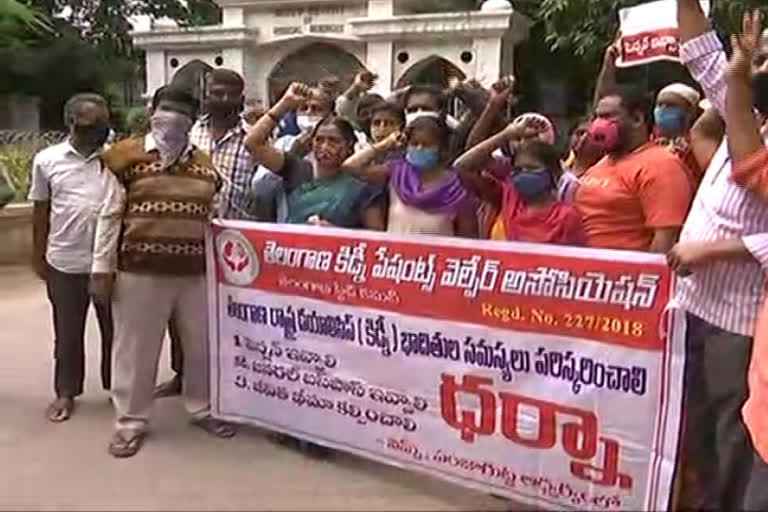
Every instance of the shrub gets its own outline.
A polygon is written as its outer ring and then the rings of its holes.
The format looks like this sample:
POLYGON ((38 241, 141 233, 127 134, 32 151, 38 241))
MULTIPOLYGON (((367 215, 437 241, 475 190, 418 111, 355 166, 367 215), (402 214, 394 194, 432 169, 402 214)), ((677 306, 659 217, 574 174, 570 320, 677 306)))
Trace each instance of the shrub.
POLYGON ((31 183, 31 171, 35 153, 48 146, 62 141, 67 136, 59 132, 50 132, 41 134, 29 132, 0 132, 0 175, 7 178, 16 193, 15 200, 20 201, 26 200, 31 183))

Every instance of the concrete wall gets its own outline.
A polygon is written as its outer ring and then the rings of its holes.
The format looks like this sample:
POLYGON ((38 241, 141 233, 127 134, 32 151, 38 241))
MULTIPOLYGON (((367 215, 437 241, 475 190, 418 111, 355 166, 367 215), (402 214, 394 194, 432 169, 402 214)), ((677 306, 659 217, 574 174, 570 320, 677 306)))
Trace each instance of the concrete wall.
POLYGON ((474 77, 477 63, 477 59, 473 54, 473 61, 469 63, 462 62, 461 55, 464 51, 473 51, 473 41, 469 38, 456 37, 450 41, 438 40, 414 41, 397 41, 393 43, 392 62, 393 85, 397 83, 412 67, 433 56, 441 57, 457 67, 468 77, 474 77), (402 52, 407 52, 409 59, 404 63, 399 62, 398 55, 402 52))
POLYGON ((13 264, 26 264, 31 261, 32 249, 32 203, 13 203, 0 210, 0 246, 0 265, 13 264))
POLYGON ((260 99, 267 104, 269 100, 268 83, 269 76, 278 64, 285 58, 296 52, 305 46, 314 42, 321 42, 330 44, 352 55, 362 64, 366 64, 366 47, 365 43, 355 41, 341 40, 295 39, 276 44, 263 45, 251 50, 246 57, 245 76, 248 87, 247 96, 260 99))

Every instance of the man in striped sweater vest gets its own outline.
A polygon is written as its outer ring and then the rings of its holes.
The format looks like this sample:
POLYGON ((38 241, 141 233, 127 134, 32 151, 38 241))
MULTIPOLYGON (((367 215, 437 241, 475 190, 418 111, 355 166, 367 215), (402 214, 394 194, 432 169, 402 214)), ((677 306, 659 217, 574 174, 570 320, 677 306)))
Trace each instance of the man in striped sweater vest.
POLYGON ((214 209, 214 198, 221 185, 221 179, 207 155, 189 143, 189 132, 198 113, 199 103, 188 91, 170 86, 159 90, 148 136, 121 141, 104 154, 104 162, 109 170, 104 201, 97 226, 91 283, 92 293, 101 300, 112 300, 115 322, 113 397, 117 415, 116 431, 108 447, 114 457, 131 457, 139 451, 147 432, 159 359, 166 327, 172 315, 177 324, 185 356, 184 388, 186 407, 195 425, 218 437, 232 437, 235 433, 232 427, 210 417, 204 234, 206 225, 214 209))

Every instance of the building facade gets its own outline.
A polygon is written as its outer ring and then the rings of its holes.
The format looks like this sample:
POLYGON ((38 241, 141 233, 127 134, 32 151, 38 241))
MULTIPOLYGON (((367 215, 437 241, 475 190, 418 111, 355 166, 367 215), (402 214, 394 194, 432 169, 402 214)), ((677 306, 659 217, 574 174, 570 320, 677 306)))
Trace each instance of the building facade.
POLYGON ((379 75, 378 92, 386 93, 410 83, 427 82, 444 85, 451 76, 476 78, 487 84, 513 72, 515 46, 527 37, 530 23, 504 0, 488 0, 482 9, 459 12, 439 12, 441 2, 432 2, 433 8, 423 0, 216 0, 224 12, 221 25, 187 28, 154 26, 149 31, 133 32, 134 44, 146 51, 147 91, 148 96, 180 72, 193 73, 218 67, 236 70, 244 76, 248 85, 247 97, 268 102, 274 101, 289 83, 296 80, 312 83, 325 78, 335 77, 345 86, 363 66, 379 75))

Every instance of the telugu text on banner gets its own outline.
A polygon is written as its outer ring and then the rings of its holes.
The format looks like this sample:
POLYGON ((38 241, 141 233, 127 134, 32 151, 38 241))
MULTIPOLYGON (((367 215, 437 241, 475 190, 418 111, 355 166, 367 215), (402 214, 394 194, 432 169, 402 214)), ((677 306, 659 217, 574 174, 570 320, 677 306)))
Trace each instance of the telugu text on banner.
MULTIPOLYGON (((641 65, 659 61, 672 61, 679 62, 680 34, 677 19, 677 0, 657 0, 625 8, 619 10, 620 32, 619 44, 621 50, 617 65, 621 67, 628 67, 641 65)), ((703 11, 709 14, 711 5, 711 0, 700 0, 703 11)))
POLYGON ((213 410, 219 418, 259 425, 317 443, 554 510, 663 510, 668 506, 680 418, 683 359, 683 334, 679 314, 665 310, 674 281, 660 255, 456 239, 400 236, 359 231, 216 221, 209 236, 208 261, 213 410))

